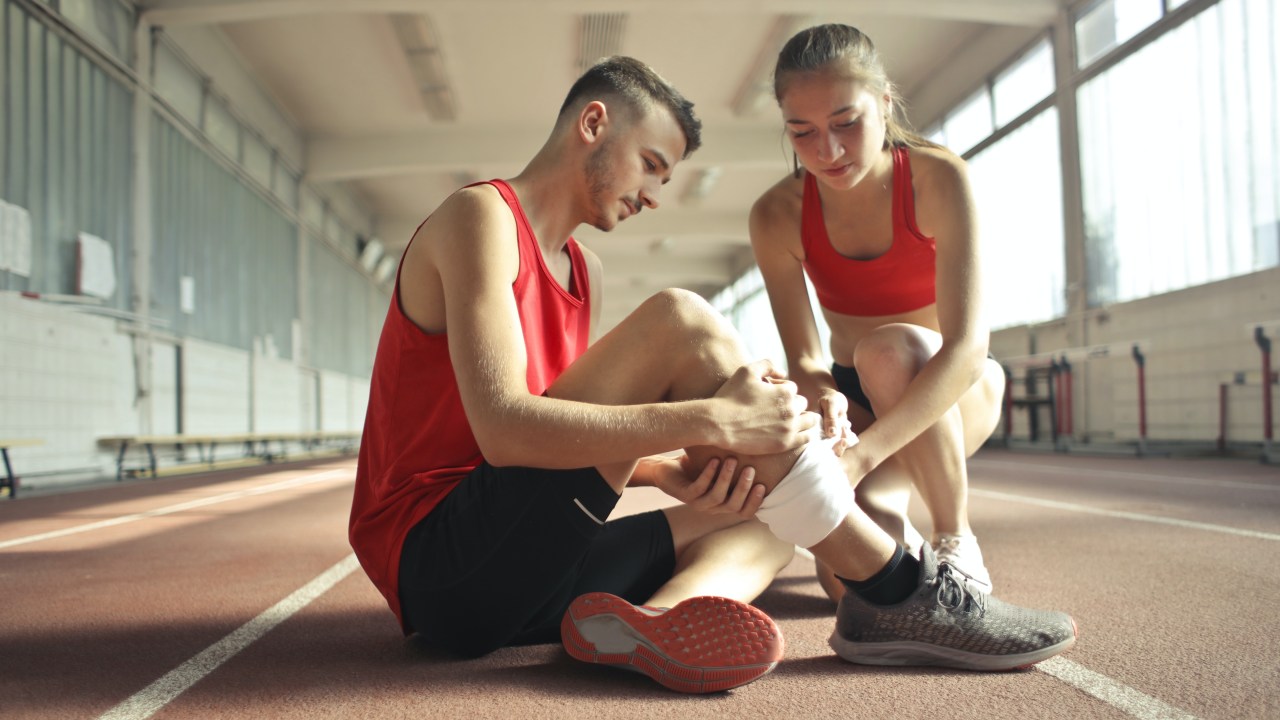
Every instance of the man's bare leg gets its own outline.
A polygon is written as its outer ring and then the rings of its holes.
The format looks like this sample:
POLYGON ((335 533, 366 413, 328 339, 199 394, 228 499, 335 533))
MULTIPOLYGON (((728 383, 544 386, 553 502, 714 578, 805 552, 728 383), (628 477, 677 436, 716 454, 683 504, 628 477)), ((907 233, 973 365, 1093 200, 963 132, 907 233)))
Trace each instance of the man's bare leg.
POLYGON ((707 515, 686 506, 680 506, 665 510, 675 538, 677 562, 672 578, 645 603, 655 607, 671 607, 688 598, 711 595, 750 602, 766 589, 776 576, 794 557, 795 547, 776 538, 765 525, 757 520, 742 520, 732 515, 707 515))
MULTIPOLYGON (((714 395, 737 369, 749 362, 735 329, 700 297, 686 291, 668 290, 652 297, 584 353, 548 390, 548 396, 604 404, 631 404, 708 398, 714 395)), ((879 571, 893 557, 896 543, 861 511, 855 509, 822 545, 823 559, 840 577, 862 581, 879 571)), ((755 481, 770 490, 785 477, 801 453, 802 448, 774 455, 741 457, 739 463, 755 468, 755 481)), ((633 462, 599 468, 602 475, 620 493, 635 467, 633 462)), ((702 467, 712 458, 727 455, 718 448, 697 447, 686 449, 695 467, 702 467)))

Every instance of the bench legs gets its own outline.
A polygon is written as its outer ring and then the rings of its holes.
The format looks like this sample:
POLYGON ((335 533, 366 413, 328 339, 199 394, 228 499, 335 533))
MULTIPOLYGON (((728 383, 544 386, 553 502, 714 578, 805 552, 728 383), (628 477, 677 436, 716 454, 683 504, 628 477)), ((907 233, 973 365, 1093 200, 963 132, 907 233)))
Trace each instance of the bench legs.
POLYGON ((10 498, 16 498, 18 490, 19 479, 13 472, 7 448, 0 448, 0 453, 3 457, 3 461, 5 468, 5 478, 0 483, 0 488, 8 487, 10 498))
MULTIPOLYGON (((129 442, 122 442, 117 458, 117 481, 122 481, 124 473, 124 464, 127 450, 129 446, 129 442)), ((157 461, 152 443, 144 443, 148 454, 150 474, 153 479, 157 477, 157 461)))
POLYGON ((122 442, 120 448, 117 458, 117 480, 118 482, 123 480, 124 468, 124 463, 128 442, 122 442))

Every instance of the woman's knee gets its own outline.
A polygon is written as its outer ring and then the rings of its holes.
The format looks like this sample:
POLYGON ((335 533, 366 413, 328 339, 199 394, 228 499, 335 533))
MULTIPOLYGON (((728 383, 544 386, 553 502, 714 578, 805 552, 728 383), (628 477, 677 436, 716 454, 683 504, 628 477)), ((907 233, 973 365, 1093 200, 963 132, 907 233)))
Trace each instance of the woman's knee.
POLYGON ((919 330, 907 324, 890 324, 877 329, 861 340, 855 348, 854 364, 864 389, 872 399, 891 399, 901 393, 935 353, 935 349, 919 330))

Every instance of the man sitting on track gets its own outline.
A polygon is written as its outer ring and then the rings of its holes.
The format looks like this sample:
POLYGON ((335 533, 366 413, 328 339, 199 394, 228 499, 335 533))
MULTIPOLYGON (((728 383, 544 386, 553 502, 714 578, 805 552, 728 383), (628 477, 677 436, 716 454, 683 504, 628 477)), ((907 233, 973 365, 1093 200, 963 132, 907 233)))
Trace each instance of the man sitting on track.
POLYGON ((628 58, 611 58, 590 69, 570 90, 547 143, 517 177, 469 186, 453 194, 418 228, 403 258, 378 349, 350 522, 350 543, 404 629, 462 655, 476 656, 506 645, 563 639, 570 654, 582 660, 634 667, 673 689, 702 693, 742 685, 772 670, 783 653, 782 634, 765 614, 748 604, 792 557, 793 545, 808 547, 851 587, 838 608, 833 647, 852 662, 1004 669, 1036 663, 1071 646, 1075 627, 1068 616, 1013 608, 979 592, 926 548, 920 558, 908 555, 858 509, 832 447, 842 435, 823 440, 803 397, 767 361, 748 364, 733 328, 696 295, 672 289, 654 296, 588 348, 600 301, 600 263, 570 236, 584 222, 606 231, 646 208, 658 208, 660 190, 677 163, 700 145, 700 125, 687 100, 645 65, 628 58), (626 485, 653 484, 687 504, 611 522, 605 521, 626 485), (684 448, 680 458, 659 455, 684 448))

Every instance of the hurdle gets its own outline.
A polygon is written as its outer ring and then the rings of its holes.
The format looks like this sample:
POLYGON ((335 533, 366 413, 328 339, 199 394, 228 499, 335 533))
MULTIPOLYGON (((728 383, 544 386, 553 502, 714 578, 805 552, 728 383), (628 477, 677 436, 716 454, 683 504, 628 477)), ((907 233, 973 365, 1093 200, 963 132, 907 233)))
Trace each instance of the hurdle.
POLYGON ((1219 434, 1217 446, 1220 453, 1227 454, 1227 444, 1229 405, 1229 387, 1234 386, 1257 386, 1261 387, 1263 439, 1260 461, 1267 464, 1280 462, 1274 452, 1273 386, 1280 384, 1280 373, 1272 369, 1271 362, 1272 341, 1267 331, 1280 331, 1280 320, 1245 324, 1245 331, 1259 349, 1261 357, 1261 367, 1259 371, 1242 371, 1225 374, 1221 377, 1219 387, 1219 434))
POLYGON ((1032 442, 1038 441, 1038 408, 1048 405, 1053 448, 1060 452, 1068 451, 1074 432, 1074 370, 1077 365, 1095 359, 1127 356, 1133 360, 1137 373, 1138 435, 1136 452, 1140 457, 1149 453, 1146 402, 1146 354, 1151 347, 1148 339, 1070 348, 1003 359, 1001 363, 1006 375, 1004 433, 1005 446, 1010 446, 1012 434, 1012 411, 1018 407, 1028 408, 1032 442), (1023 369, 1027 394, 1020 398, 1013 395, 1016 368, 1023 369), (1045 394, 1040 394, 1035 390, 1041 377, 1047 379, 1045 394))

